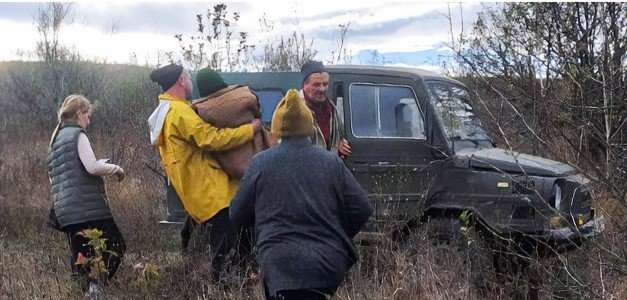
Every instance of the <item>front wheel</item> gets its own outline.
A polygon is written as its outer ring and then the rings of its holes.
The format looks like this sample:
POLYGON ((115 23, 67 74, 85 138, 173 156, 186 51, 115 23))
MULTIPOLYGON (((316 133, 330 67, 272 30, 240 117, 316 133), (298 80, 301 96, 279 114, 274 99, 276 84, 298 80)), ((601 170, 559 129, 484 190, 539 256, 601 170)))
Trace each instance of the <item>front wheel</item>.
POLYGON ((443 253, 446 251, 457 251, 465 267, 465 273, 470 282, 475 286, 480 293, 485 293, 490 282, 494 282, 495 276, 495 270, 493 260, 493 254, 485 237, 484 233, 480 232, 473 224, 462 225, 459 218, 442 216, 430 219, 427 224, 427 232, 428 240, 437 252, 443 253))

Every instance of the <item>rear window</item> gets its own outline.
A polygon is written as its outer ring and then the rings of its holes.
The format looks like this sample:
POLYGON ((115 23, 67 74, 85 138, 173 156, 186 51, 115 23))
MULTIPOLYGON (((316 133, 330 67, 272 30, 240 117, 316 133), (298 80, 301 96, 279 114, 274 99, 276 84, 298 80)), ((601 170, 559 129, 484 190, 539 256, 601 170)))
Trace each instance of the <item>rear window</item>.
POLYGON ((254 92, 258 95, 262 113, 262 123, 268 124, 271 122, 273 113, 281 99, 284 97, 284 93, 279 90, 263 90, 254 92))

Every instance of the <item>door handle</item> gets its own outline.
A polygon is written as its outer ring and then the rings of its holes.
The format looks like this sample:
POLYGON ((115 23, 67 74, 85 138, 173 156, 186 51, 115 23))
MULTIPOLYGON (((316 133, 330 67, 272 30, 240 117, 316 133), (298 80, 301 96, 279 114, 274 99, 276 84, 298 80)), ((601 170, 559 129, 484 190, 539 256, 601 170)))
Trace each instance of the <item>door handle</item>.
POLYGON ((391 166, 389 162, 379 162, 376 164, 370 164, 369 167, 372 172, 384 172, 389 171, 392 166, 391 166))
POLYGON ((367 164, 359 163, 355 163, 350 166, 350 170, 354 172, 363 173, 367 172, 369 167, 367 164))

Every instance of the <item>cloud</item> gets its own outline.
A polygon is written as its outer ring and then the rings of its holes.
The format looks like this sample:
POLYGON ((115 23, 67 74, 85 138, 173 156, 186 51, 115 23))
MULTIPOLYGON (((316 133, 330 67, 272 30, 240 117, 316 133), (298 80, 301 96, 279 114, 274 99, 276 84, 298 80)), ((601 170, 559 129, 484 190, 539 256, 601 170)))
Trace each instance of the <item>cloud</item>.
POLYGON ((153 55, 159 53, 163 53, 177 49, 177 44, 174 38, 166 35, 156 35, 145 32, 123 32, 113 35, 104 33, 92 27, 88 27, 74 25, 67 27, 65 33, 60 42, 65 45, 73 45, 83 55, 91 59, 96 59, 105 60, 109 62, 123 63, 129 61, 131 55, 135 55, 139 64, 143 63, 153 55), (92 38, 85 39, 86 35, 92 38), (118 46, 123 44, 124 47, 118 46))
MULTIPOLYGON (((60 42, 67 47, 73 47, 85 57, 90 59, 107 57, 109 61, 123 62, 128 60, 130 54, 135 52, 140 63, 149 56, 155 57, 158 52, 176 51, 179 47, 173 35, 177 34, 192 35, 197 27, 196 14, 206 14, 208 8, 212 8, 213 4, 203 3, 113 3, 83 2, 72 4, 71 14, 61 29, 60 42)), ((33 51, 39 36, 32 21, 40 5, 38 3, 0 3, 0 31, 2 38, 11 42, 0 44, 0 60, 20 59, 15 53, 20 49, 26 51, 33 51)), ((234 3, 227 6, 229 12, 248 10, 250 5, 245 3, 234 3)))
MULTIPOLYGON (((114 3, 83 2, 72 4, 72 15, 73 23, 103 31, 109 31, 113 25, 120 31, 145 32, 160 33, 170 35, 181 33, 193 33, 196 28, 196 14, 206 14, 207 9, 214 7, 209 3, 176 3, 172 2, 142 3, 114 3)), ((0 19, 27 22, 32 22, 35 15, 40 5, 47 5, 43 3, 0 3, 0 19)), ((227 12, 250 10, 250 4, 244 3, 233 3, 227 5, 227 12)))
POLYGON ((3 41, 0 45, 0 60, 10 60, 27 59, 27 57, 20 57, 17 55, 18 49, 25 52, 35 49, 36 45, 37 30, 31 23, 21 22, 13 20, 0 19, 0 35, 3 39, 3 41))
MULTIPOLYGON (((405 52, 430 50, 443 42, 450 41, 448 10, 446 3, 401 3, 399 4, 380 4, 373 6, 344 11, 340 10, 298 19, 298 25, 307 38, 314 38, 316 47, 322 49, 338 49, 340 42, 340 30, 338 25, 350 22, 349 29, 345 41, 345 46, 354 53, 367 49, 377 49, 382 52, 405 52)), ((468 30, 468 24, 474 22, 476 13, 481 5, 474 3, 463 3, 465 29, 468 30)), ((462 24, 458 6, 451 5, 452 26, 457 35, 462 24)), ((287 17, 281 22, 297 22, 287 17)), ((283 26, 293 31, 294 26, 283 26)))
POLYGON ((35 14, 37 10, 40 5, 39 3, 18 3, 4 2, 0 4, 0 19, 2 20, 22 22, 32 22, 35 14))
MULTIPOLYGON (((307 40, 314 39, 314 47, 318 52, 318 59, 329 60, 332 53, 340 48, 340 30, 338 25, 350 23, 344 47, 355 55, 373 48, 383 53, 404 53, 434 51, 443 46, 443 42, 450 40, 448 19, 443 15, 448 12, 447 3, 396 3, 340 1, 331 5, 322 5, 315 1, 278 1, 261 4, 252 3, 227 3, 228 12, 238 11, 242 15, 238 22, 239 30, 249 33, 249 43, 257 45, 259 50, 269 39, 282 35, 287 37, 294 31, 304 34, 307 40), (259 19, 263 14, 275 25, 270 32, 264 32, 259 24, 259 19)), ((69 47, 73 46, 86 57, 109 57, 109 61, 114 60, 122 62, 133 52, 139 56, 138 61, 154 58, 158 52, 177 51, 178 47, 173 35, 181 33, 187 36, 194 34, 197 26, 195 15, 205 12, 214 4, 204 3, 116 3, 83 2, 73 4, 74 22, 62 28, 61 39, 69 47)), ((0 3, 0 24, 9 24, 0 28, 3 38, 8 37, 13 43, 0 46, 0 60, 4 60, 17 49, 33 50, 38 37, 36 32, 25 28, 34 28, 32 20, 39 3, 0 3)), ((474 19, 479 6, 475 3, 463 3, 466 28, 474 19)), ((457 31, 460 26, 459 8, 455 5, 450 5, 453 16, 453 26, 457 31)), ((413 62, 417 60, 403 56, 399 63, 413 62)))
POLYGON ((89 27, 93 27, 100 30, 108 31, 115 26, 118 31, 141 32, 146 32, 163 34, 172 36, 175 34, 193 32, 196 27, 196 14, 203 14, 210 5, 197 3, 133 3, 123 4, 119 3, 113 4, 81 3, 76 7, 77 17, 77 22, 82 25, 89 27))

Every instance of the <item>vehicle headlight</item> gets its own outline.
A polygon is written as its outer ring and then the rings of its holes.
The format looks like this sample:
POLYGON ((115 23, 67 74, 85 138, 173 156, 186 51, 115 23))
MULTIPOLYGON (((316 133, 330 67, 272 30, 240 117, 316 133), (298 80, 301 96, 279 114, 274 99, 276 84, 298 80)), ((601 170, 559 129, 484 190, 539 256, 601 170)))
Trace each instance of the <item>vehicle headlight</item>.
POLYGON ((579 226, 584 225, 585 221, 586 221, 584 215, 580 214, 577 214, 575 217, 575 221, 577 226, 579 226))
POLYGON ((552 191, 553 197, 553 207, 557 210, 558 210, 559 212, 562 199, 562 191, 560 187, 556 182, 553 187, 553 193, 552 191))

